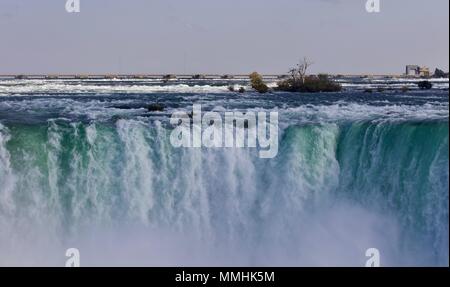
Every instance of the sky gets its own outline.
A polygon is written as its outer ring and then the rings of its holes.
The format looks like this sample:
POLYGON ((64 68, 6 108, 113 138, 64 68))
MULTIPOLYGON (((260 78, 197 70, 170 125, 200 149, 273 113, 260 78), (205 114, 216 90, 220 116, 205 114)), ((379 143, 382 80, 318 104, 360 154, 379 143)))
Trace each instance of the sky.
POLYGON ((181 73, 192 74, 245 74, 254 71, 267 74, 285 73, 305 56, 314 63, 310 71, 314 73, 355 74, 403 74, 407 64, 423 65, 432 68, 449 69, 449 0, 380 0, 380 13, 367 13, 364 0, 80 0, 81 13, 67 13, 65 8, 66 0, 0 0, 0 74, 129 74, 133 73, 156 74, 181 73))

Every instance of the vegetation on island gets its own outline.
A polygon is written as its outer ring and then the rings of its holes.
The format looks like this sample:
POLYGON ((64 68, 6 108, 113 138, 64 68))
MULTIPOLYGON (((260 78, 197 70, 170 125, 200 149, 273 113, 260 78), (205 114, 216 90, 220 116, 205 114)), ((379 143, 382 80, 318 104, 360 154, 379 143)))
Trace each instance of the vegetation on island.
POLYGON ((449 73, 444 72, 444 71, 437 68, 436 68, 434 73, 434 77, 437 78, 447 78, 449 77, 449 73))
POLYGON ((279 82, 276 90, 282 91, 293 92, 311 93, 322 92, 338 92, 342 90, 342 86, 335 82, 330 79, 327 74, 311 75, 307 75, 307 70, 313 63, 304 58, 297 66, 289 71, 289 77, 279 82))
MULTIPOLYGON (((292 68, 287 76, 279 77, 280 80, 277 84, 276 91, 278 91, 308 93, 327 92, 338 92, 342 90, 342 86, 329 78, 328 74, 310 75, 307 74, 308 69, 313 63, 304 58, 295 68, 292 68)), ((260 93, 265 93, 269 92, 269 87, 265 84, 261 75, 255 72, 250 75, 250 79, 252 88, 260 93)))
POLYGON ((269 90, 268 86, 265 84, 262 77, 259 73, 255 72, 249 75, 250 79, 252 88, 259 92, 260 93, 267 93, 269 90))

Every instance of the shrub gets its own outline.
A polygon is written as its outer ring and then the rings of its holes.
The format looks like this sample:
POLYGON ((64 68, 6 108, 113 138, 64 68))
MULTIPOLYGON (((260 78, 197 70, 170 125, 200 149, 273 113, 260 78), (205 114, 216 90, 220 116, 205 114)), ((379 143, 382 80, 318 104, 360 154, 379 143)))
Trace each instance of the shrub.
POLYGON ((277 90, 283 91, 294 92, 308 92, 312 93, 317 92, 338 92, 342 90, 342 86, 340 84, 330 80, 327 74, 320 74, 316 76, 307 76, 307 70, 313 63, 306 58, 304 58, 297 66, 289 71, 289 78, 281 80, 278 84, 277 90))
POLYGON ((448 78, 449 76, 449 74, 445 72, 444 71, 437 68, 436 69, 434 73, 434 77, 439 78, 448 78))
POLYGON ((328 75, 324 74, 320 74, 316 76, 306 76, 302 79, 294 77, 288 79, 280 82, 278 84, 277 90, 283 91, 294 92, 307 92, 311 93, 320 92, 338 92, 342 90, 342 86, 329 79, 328 75))
POLYGON ((254 72, 249 76, 251 81, 251 85, 253 89, 254 89, 260 93, 267 93, 269 90, 268 86, 264 83, 262 76, 256 72, 254 72))

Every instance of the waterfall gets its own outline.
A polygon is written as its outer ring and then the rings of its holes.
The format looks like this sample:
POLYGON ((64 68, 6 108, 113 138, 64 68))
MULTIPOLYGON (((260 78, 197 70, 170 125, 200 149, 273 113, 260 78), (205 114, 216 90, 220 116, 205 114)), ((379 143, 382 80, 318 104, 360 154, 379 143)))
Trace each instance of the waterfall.
POLYGON ((22 251, 20 243, 33 245, 24 237, 14 244, 8 235, 15 234, 19 237, 31 232, 30 240, 39 239, 48 250, 20 252, 22 259, 0 258, 0 265, 12 262, 19 265, 29 263, 58 265, 60 259, 49 248, 63 248, 71 243, 98 254, 89 264, 114 265, 112 251, 124 255, 130 261, 116 264, 191 265, 198 263, 249 265, 364 265, 364 251, 373 247, 381 248, 385 265, 448 265, 448 122, 433 122, 419 123, 376 121, 291 125, 281 130, 279 155, 273 160, 260 159, 254 149, 176 149, 170 145, 170 132, 161 121, 136 118, 113 121, 71 122, 67 120, 50 120, 45 124, 18 124, 0 125, 0 255, 13 246, 22 251), (166 251, 164 259, 139 255, 142 247, 166 251), (41 256, 46 251, 53 256, 41 256))

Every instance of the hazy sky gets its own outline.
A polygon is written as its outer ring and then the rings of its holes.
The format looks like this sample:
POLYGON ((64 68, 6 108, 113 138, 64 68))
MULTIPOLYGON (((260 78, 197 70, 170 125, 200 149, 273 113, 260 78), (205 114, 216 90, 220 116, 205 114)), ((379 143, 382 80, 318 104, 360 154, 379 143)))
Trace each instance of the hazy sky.
POLYGON ((365 0, 81 0, 81 13, 70 14, 65 11, 65 0, 0 0, 0 74, 41 73, 248 73, 254 70, 264 73, 284 73, 305 55, 315 62, 311 72, 348 73, 402 73, 406 64, 426 65, 433 69, 438 67, 449 70, 449 0, 381 0, 381 13, 370 14, 365 11, 365 0))

